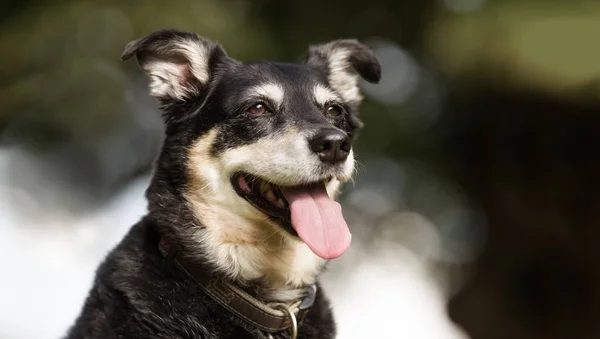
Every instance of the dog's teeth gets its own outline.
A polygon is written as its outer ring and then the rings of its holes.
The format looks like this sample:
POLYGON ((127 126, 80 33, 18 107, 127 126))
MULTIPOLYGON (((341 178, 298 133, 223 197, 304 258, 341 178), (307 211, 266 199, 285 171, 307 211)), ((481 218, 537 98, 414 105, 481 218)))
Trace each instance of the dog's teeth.
POLYGON ((267 183, 263 181, 261 181, 260 185, 260 189, 262 194, 266 194, 270 189, 270 185, 267 183))
POLYGON ((279 198, 276 203, 277 206, 281 208, 285 208, 285 202, 280 198, 279 198))
POLYGON ((265 193, 265 196, 270 202, 275 203, 277 202, 277 198, 272 190, 270 190, 265 193))

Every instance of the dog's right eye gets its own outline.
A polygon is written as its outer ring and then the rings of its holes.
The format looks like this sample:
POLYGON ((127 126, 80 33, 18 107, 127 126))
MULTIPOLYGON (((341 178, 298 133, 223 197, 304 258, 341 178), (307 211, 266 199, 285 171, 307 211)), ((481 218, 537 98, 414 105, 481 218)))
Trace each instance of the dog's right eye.
POLYGON ((265 105, 261 103, 258 103, 250 107, 245 111, 250 114, 257 115, 263 114, 267 112, 267 109, 265 105))
POLYGON ((331 105, 326 109, 325 114, 326 114, 330 116, 336 117, 342 114, 342 110, 339 106, 335 105, 331 105))

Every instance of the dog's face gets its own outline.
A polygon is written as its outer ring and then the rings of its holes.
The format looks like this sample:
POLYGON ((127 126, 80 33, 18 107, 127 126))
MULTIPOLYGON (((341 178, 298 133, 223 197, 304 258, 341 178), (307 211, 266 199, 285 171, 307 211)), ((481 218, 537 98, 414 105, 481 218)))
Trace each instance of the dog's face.
POLYGON ((350 237, 339 207, 333 200, 340 184, 351 179, 355 167, 352 142, 360 123, 356 112, 361 99, 358 86, 358 76, 375 83, 380 79, 380 66, 372 52, 365 45, 353 40, 339 40, 310 48, 306 62, 302 64, 289 64, 269 62, 240 62, 230 58, 218 44, 194 34, 171 30, 157 32, 128 44, 123 55, 124 60, 136 54, 142 69, 150 76, 150 93, 162 101, 167 133, 165 147, 179 147, 181 156, 185 158, 186 182, 183 193, 206 228, 233 227, 240 232, 228 232, 228 237, 249 239, 228 239, 234 241, 267 240, 274 230, 284 230, 292 237, 300 237, 317 255, 327 259, 339 256, 348 247, 350 237))

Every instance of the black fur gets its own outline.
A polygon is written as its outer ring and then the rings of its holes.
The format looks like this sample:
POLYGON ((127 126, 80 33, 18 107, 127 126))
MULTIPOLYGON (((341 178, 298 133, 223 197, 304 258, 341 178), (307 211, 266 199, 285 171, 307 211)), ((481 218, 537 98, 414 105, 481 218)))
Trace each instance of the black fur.
MULTIPOLYGON (((176 267, 169 259, 162 257, 158 250, 159 231, 156 224, 147 217, 132 228, 128 235, 111 253, 98 270, 94 285, 84 306, 81 315, 67 337, 71 339, 88 338, 108 339, 113 338, 134 339, 219 338, 266 338, 259 332, 252 334, 239 326, 239 320, 230 313, 219 306, 202 292, 195 283, 176 267)), ((332 338, 336 332, 328 301, 319 288, 316 300, 301 328, 298 338, 332 338)), ((275 334, 273 338, 289 338, 289 332, 275 334)))
MULTIPOLYGON (((160 236, 179 245, 184 253, 194 253, 196 259, 201 259, 202 255, 190 235, 193 230, 202 226, 200 221, 194 216, 183 195, 190 180, 186 165, 189 147, 199 138, 212 129, 218 127, 220 132, 212 148, 213 156, 218 156, 221 152, 278 132, 286 126, 293 125, 301 129, 315 129, 332 126, 352 135, 358 127, 355 121, 356 107, 346 102, 335 103, 344 109, 340 117, 326 117, 323 113, 324 108, 309 100, 307 93, 316 83, 327 85, 327 72, 318 65, 312 64, 297 65, 267 62, 242 63, 229 58, 218 44, 194 34, 165 29, 128 44, 121 58, 126 59, 135 55, 142 66, 149 58, 163 58, 187 65, 186 56, 170 53, 169 46, 178 39, 189 39, 199 43, 207 50, 209 82, 202 83, 192 79, 181 86, 195 86, 195 94, 183 100, 167 97, 158 98, 163 102, 166 137, 157 161, 154 175, 146 194, 149 204, 149 212, 110 253, 98 269, 94 284, 79 317, 65 339, 121 339, 230 338, 263 338, 265 333, 250 333, 239 325, 239 320, 208 297, 168 259, 162 257, 157 248, 160 236), (250 116, 244 112, 254 101, 245 101, 242 95, 245 89, 267 80, 278 83, 289 92, 281 108, 271 107, 272 113, 259 116, 250 116)), ((299 338, 334 338, 335 326, 328 300, 319 288, 316 300, 299 331, 299 338)), ((344 42, 343 46, 352 46, 360 53, 351 55, 351 63, 362 76, 371 81, 379 79, 379 63, 352 42, 344 42)), ((289 338, 289 332, 275 333, 272 338, 289 338)), ((260 298, 261 282, 256 282, 255 296, 260 298)))

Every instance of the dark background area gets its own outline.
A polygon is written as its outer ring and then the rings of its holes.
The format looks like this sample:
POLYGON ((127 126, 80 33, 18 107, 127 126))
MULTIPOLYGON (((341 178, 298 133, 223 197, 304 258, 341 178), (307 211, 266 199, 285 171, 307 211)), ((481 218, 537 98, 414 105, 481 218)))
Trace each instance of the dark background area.
MULTIPOLYGON (((169 27, 192 31, 220 41, 231 56, 243 61, 260 58, 284 61, 299 61, 309 44, 347 37, 357 38, 373 47, 384 67, 381 85, 362 84, 366 98, 360 113, 365 125, 355 149, 362 166, 355 185, 347 189, 342 199, 345 213, 365 253, 382 244, 396 243, 422 260, 448 303, 449 317, 473 339, 510 338, 600 338, 599 268, 597 239, 600 216, 598 147, 600 139, 599 63, 600 1, 537 1, 511 0, 331 1, 157 1, 5 0, 0 5, 0 148, 4 161, 0 174, 0 232, 27 227, 45 228, 53 217, 69 232, 68 220, 56 215, 82 218, 110 203, 133 181, 148 177, 163 133, 156 102, 147 95, 146 79, 134 63, 123 63, 118 59, 126 43, 154 30, 169 27), (421 234, 425 231, 436 235, 434 245, 421 234)), ((405 337, 401 329, 387 337, 405 337)))

